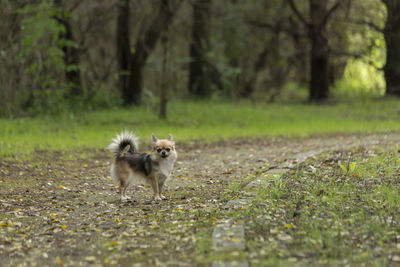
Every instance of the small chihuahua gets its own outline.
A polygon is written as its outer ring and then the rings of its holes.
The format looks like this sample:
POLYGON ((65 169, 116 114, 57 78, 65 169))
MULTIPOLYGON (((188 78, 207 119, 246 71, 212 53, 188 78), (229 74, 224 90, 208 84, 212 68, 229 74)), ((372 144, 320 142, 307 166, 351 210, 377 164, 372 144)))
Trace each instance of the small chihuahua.
POLYGON ((150 184, 154 192, 154 200, 159 201, 166 198, 162 194, 162 188, 165 182, 169 177, 177 157, 177 153, 175 149, 175 143, 172 139, 172 137, 169 133, 168 139, 157 139, 153 133, 152 138, 153 149, 151 153, 147 154, 138 152, 138 139, 133 133, 125 131, 115 137, 107 148, 114 154, 114 161, 111 166, 111 175, 116 183, 119 183, 120 188, 119 191, 122 202, 130 198, 126 196, 126 190, 128 186, 132 181, 137 183, 144 182, 150 184))

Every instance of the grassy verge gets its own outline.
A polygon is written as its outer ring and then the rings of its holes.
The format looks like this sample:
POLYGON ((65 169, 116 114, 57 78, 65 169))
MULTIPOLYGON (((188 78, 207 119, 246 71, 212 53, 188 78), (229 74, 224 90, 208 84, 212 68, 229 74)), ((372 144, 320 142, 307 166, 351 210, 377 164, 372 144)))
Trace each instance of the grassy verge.
POLYGON ((252 265, 270 266, 319 265, 386 265, 400 262, 400 196, 399 192, 400 164, 399 147, 388 149, 365 150, 361 148, 350 151, 330 153, 306 162, 297 170, 287 174, 283 177, 274 176, 268 186, 260 187, 254 200, 250 207, 232 214, 239 220, 245 220, 248 227, 246 234, 248 259, 252 265))
POLYGON ((0 157, 7 158, 24 155, 28 156, 35 150, 67 150, 81 147, 104 148, 115 134, 123 129, 133 130, 144 140, 148 140, 152 132, 164 137, 167 133, 172 133, 176 140, 183 141, 201 139, 205 141, 215 141, 227 138, 291 136, 301 137, 327 133, 367 133, 396 131, 400 130, 400 124, 398 120, 400 109, 399 101, 393 100, 378 100, 368 102, 344 103, 330 106, 263 104, 252 105, 247 103, 172 102, 169 106, 169 118, 167 122, 157 118, 157 113, 152 109, 144 107, 134 107, 127 109, 116 109, 90 112, 79 114, 66 114, 56 117, 45 117, 10 119, 0 119, 0 157))

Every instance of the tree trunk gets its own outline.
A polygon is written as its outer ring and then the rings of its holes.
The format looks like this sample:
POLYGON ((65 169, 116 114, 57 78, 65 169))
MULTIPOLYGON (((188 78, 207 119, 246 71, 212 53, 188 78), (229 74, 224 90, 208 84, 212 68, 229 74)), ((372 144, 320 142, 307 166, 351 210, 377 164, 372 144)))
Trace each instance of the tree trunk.
POLYGON ((386 43, 386 63, 384 67, 384 73, 386 84, 386 89, 385 94, 388 96, 393 96, 400 97, 400 1, 396 0, 383 0, 383 1, 387 8, 387 18, 385 27, 384 32, 384 36, 386 43))
POLYGON ((311 41, 310 59, 311 67, 310 87, 309 88, 310 93, 309 96, 309 100, 312 101, 319 102, 326 99, 329 94, 329 86, 328 63, 329 56, 327 40, 323 35, 323 26, 322 24, 327 12, 327 2, 318 0, 310 0, 310 13, 311 21, 309 29, 309 37, 311 41))
POLYGON ((70 89, 70 96, 74 97, 77 96, 83 96, 83 92, 81 83, 80 64, 80 51, 72 31, 72 28, 69 17, 64 15, 65 13, 62 0, 58 0, 54 3, 59 7, 60 13, 56 18, 58 22, 64 26, 65 32, 60 34, 60 39, 62 39, 70 42, 70 44, 65 44, 62 48, 64 55, 64 61, 66 69, 65 75, 70 89))
POLYGON ((311 64, 310 91, 309 100, 318 102, 327 99, 329 95, 329 87, 328 64, 328 52, 326 46, 326 40, 324 40, 319 36, 312 36, 311 41, 311 50, 310 52, 311 64))
MULTIPOLYGON (((140 34, 135 45, 135 51, 130 58, 130 66, 129 87, 131 91, 130 95, 124 99, 124 104, 130 104, 141 105, 141 97, 143 88, 143 71, 147 58, 154 49, 159 38, 163 31, 167 29, 171 23, 176 10, 174 10, 178 4, 174 7, 170 4, 171 0, 162 0, 162 1, 159 11, 153 19, 148 29, 144 33, 140 34)), ((178 1, 180 4, 181 0, 178 1)))
POLYGON ((162 71, 161 82, 160 103, 160 110, 159 117, 162 119, 167 119, 167 104, 168 98, 167 100, 168 88, 168 72, 167 68, 168 60, 168 33, 164 32, 161 38, 162 48, 163 52, 162 53, 162 71))
POLYGON ((209 49, 209 35, 208 26, 211 4, 211 0, 196 0, 193 4, 193 15, 192 38, 190 45, 190 54, 191 60, 189 68, 189 92, 197 96, 204 97, 209 95, 211 91, 210 88, 210 80, 206 55, 209 49))
POLYGON ((132 94, 132 90, 130 90, 129 83, 130 56, 130 28, 129 24, 130 16, 130 6, 129 4, 130 0, 119 0, 118 5, 117 30, 116 28, 117 40, 117 51, 118 69, 119 89, 123 100, 133 98, 132 94))

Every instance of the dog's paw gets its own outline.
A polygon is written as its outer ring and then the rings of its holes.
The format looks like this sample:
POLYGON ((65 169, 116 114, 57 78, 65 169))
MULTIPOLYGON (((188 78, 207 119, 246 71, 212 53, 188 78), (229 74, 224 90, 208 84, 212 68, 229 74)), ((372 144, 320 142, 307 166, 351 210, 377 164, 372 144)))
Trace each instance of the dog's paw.
POLYGON ((160 196, 155 196, 154 199, 155 202, 159 202, 163 200, 162 199, 160 196))
POLYGON ((163 195, 160 195, 160 196, 162 200, 166 200, 168 198, 163 195))

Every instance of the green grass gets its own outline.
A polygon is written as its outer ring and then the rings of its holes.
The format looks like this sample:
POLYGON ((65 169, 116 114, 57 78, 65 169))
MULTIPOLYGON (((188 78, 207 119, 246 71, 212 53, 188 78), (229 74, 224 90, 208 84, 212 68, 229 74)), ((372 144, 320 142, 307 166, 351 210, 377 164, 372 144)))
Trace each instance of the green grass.
POLYGON ((260 187, 252 204, 246 209, 236 213, 236 219, 246 219, 249 227, 246 235, 250 264, 263 266, 320 265, 384 266, 400 262, 400 245, 398 241, 400 234, 400 196, 399 192, 400 158, 397 147, 372 150, 358 149, 350 151, 330 153, 305 162, 302 167, 285 175, 282 179, 275 177, 268 187, 260 187), (351 172, 344 171, 339 165, 348 161, 356 165, 351 172))
POLYGON ((161 137, 171 132, 177 141, 195 140, 216 141, 229 138, 252 137, 275 137, 279 136, 302 137, 319 134, 342 133, 367 133, 399 131, 400 101, 396 100, 376 100, 364 102, 346 103, 324 106, 316 105, 272 104, 227 103, 205 102, 172 102, 169 106, 169 117, 166 122, 157 118, 158 112, 148 107, 134 107, 127 109, 122 108, 74 114, 72 113, 54 117, 44 116, 32 118, 0 119, 0 156, 4 158, 10 158, 23 155, 28 156, 36 149, 53 150, 67 150, 84 147, 97 148, 104 148, 115 134, 124 129, 135 131, 142 140, 149 140, 152 132, 161 137))

